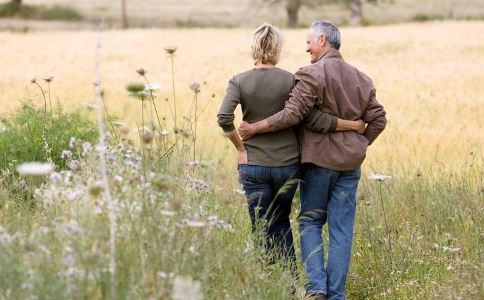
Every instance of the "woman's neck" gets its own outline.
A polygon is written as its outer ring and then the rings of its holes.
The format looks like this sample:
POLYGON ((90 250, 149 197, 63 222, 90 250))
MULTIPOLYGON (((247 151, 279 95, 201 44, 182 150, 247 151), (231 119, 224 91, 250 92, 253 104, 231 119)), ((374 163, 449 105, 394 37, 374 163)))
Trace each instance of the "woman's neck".
POLYGON ((275 68, 275 64, 269 63, 267 63, 265 64, 259 61, 255 63, 255 67, 258 68, 275 68))

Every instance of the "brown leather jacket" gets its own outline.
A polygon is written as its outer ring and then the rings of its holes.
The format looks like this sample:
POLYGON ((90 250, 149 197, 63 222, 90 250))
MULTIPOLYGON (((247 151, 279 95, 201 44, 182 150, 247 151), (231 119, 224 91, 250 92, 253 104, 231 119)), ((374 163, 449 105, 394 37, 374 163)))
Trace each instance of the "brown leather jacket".
POLYGON ((367 148, 386 127, 386 114, 382 106, 378 103, 374 86, 370 78, 349 64, 344 61, 339 51, 332 48, 315 63, 302 68, 295 74, 296 83, 283 110, 273 115, 267 119, 273 132, 299 123, 310 110, 314 107, 343 119, 352 120, 361 119, 368 123, 365 133, 361 135, 353 131, 347 131, 333 132, 325 134, 312 131, 305 127, 301 129, 300 136, 302 163, 309 162, 325 168, 341 171, 353 170, 359 168, 365 158, 367 148))

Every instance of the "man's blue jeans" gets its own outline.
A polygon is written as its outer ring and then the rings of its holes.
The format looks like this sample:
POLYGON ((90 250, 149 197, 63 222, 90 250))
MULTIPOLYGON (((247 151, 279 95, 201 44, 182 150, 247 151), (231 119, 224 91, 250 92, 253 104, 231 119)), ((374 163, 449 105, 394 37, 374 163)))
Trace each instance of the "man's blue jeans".
POLYGON ((360 176, 360 169, 352 171, 337 171, 328 169, 311 164, 304 164, 301 185, 301 210, 298 220, 301 239, 301 254, 308 280, 306 287, 307 292, 311 294, 322 293, 328 296, 328 300, 345 299, 345 284, 350 262, 356 206, 356 192, 360 176), (328 222, 329 236, 329 248, 327 266, 324 265, 324 251, 322 235, 322 227, 328 222))
POLYGON ((252 232, 262 234, 262 242, 266 250, 275 251, 275 254, 283 256, 291 261, 295 262, 295 253, 293 243, 293 236, 289 219, 293 197, 299 183, 300 175, 300 165, 295 165, 280 167, 268 167, 244 164, 239 166, 239 178, 245 192, 248 202, 248 208, 252 226, 252 232))

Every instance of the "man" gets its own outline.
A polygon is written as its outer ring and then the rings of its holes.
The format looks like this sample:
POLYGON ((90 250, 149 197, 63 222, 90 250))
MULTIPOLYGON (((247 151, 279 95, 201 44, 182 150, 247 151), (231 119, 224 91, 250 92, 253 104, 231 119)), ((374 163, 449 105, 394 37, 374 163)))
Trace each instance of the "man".
POLYGON ((350 262, 356 204, 355 199, 357 187, 360 176, 360 167, 366 155, 366 149, 384 129, 386 124, 385 111, 376 99, 375 89, 370 78, 344 61, 339 51, 341 41, 339 29, 327 22, 319 21, 311 25, 307 39, 307 51, 311 57, 311 65, 302 68, 295 74, 296 84, 283 110, 264 120, 251 124, 243 122, 238 130, 243 140, 250 139, 254 134, 280 130, 299 123, 308 112, 314 107, 343 119, 352 120, 362 119, 368 124, 362 136, 354 131, 335 132, 324 134, 302 127, 300 137, 303 172, 301 187, 301 212, 298 219, 301 238, 301 254, 309 282, 306 287, 307 292, 316 299, 345 299, 345 284, 350 262), (322 227, 327 221, 329 232, 329 248, 327 265, 325 269, 322 234, 322 227))

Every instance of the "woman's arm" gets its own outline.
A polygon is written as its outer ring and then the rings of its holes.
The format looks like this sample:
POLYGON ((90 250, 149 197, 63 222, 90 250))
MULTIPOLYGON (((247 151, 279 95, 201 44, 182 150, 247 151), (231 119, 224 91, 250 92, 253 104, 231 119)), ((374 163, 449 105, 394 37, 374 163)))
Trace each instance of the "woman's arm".
POLYGON ((365 130, 365 123, 361 120, 353 121, 341 119, 336 117, 317 109, 313 109, 306 115, 303 121, 304 125, 311 130, 316 132, 325 133, 339 131, 356 131, 362 135, 365 130))
POLYGON ((236 147, 237 151, 238 160, 238 164, 247 164, 248 161, 247 156, 247 152, 242 141, 241 140, 236 130, 235 129, 224 133, 225 136, 228 137, 235 147, 236 147))
POLYGON ((238 156, 238 164, 247 164, 247 153, 243 143, 242 143, 233 123, 235 118, 234 113, 237 106, 240 102, 240 90, 235 77, 229 81, 225 96, 222 102, 221 106, 217 115, 217 120, 218 124, 224 132, 224 136, 228 137, 237 150, 238 156))

